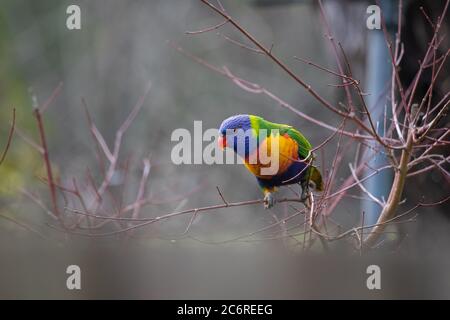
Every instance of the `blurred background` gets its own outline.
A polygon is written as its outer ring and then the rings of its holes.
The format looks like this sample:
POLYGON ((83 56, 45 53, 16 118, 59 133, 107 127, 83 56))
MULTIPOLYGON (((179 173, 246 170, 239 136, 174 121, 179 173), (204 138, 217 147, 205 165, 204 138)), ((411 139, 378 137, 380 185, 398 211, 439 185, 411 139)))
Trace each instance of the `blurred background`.
MULTIPOLYGON (((179 127, 193 131, 194 120, 202 120, 204 129, 217 128, 225 117, 240 113, 256 114, 275 122, 290 124, 299 129, 317 146, 331 134, 302 119, 263 96, 243 91, 231 82, 178 52, 171 43, 214 65, 228 67, 235 75, 261 85, 305 113, 335 126, 341 123, 264 56, 232 44, 221 35, 247 43, 229 24, 206 34, 188 35, 186 31, 199 30, 221 22, 218 17, 198 1, 121 1, 117 0, 61 1, 2 0, 0 6, 0 149, 6 139, 10 124, 12 107, 16 108, 18 133, 39 142, 33 106, 42 105, 61 82, 61 91, 44 115, 50 158, 58 180, 66 186, 76 176, 81 185, 90 172, 98 184, 102 177, 82 102, 84 98, 92 118, 112 149, 116 131, 151 82, 152 86, 139 114, 124 137, 120 165, 109 195, 121 205, 132 204, 138 191, 144 157, 150 157, 151 170, 145 195, 162 204, 151 204, 142 208, 141 217, 154 217, 167 212, 222 203, 215 186, 231 202, 259 199, 262 195, 254 179, 241 165, 174 165, 171 160, 171 133, 179 127), (66 29, 67 7, 76 3, 81 9, 81 30, 66 29)), ((190 219, 189 214, 139 230, 131 237, 82 237, 58 231, 41 207, 24 195, 26 189, 50 207, 48 188, 40 177, 45 176, 44 164, 39 153, 16 134, 6 159, 0 167, 0 298, 283 298, 450 298, 449 205, 419 209, 416 221, 399 227, 389 243, 361 257, 346 240, 335 244, 326 256, 317 246, 306 252, 293 250, 282 240, 262 240, 264 233, 251 237, 252 241, 221 242, 251 233, 285 216, 289 208, 280 205, 270 212, 257 205, 222 209, 197 216, 189 232, 190 237, 181 237, 190 219), (65 285, 66 267, 70 264, 80 265, 82 272, 82 291, 68 291, 65 285), (369 264, 381 265, 383 290, 369 291, 366 287, 366 269, 369 264)), ((267 46, 309 84, 330 101, 345 101, 344 90, 333 85, 337 79, 293 58, 300 57, 335 70, 336 63, 315 1, 223 1, 226 10, 258 39, 267 46)), ((366 26, 368 1, 323 1, 331 31, 347 52, 356 79, 368 79, 369 32, 366 26)), ((402 70, 403 81, 410 82, 430 36, 418 9, 421 5, 435 19, 443 9, 440 1, 404 1, 404 25, 405 57, 402 70)), ((408 181, 405 199, 437 201, 435 194, 449 189, 449 183, 437 171, 408 181)), ((330 217, 345 227, 360 225, 362 203, 359 199, 345 198, 330 217)), ((326 145, 318 161, 328 167, 333 158, 336 142, 326 145)), ((449 72, 444 72, 436 93, 437 100, 450 90, 449 72)), ((344 164, 336 177, 336 187, 350 172, 344 164)), ((292 191, 285 187, 280 194, 293 196, 292 191)), ((448 49, 448 38, 442 45, 448 49)))

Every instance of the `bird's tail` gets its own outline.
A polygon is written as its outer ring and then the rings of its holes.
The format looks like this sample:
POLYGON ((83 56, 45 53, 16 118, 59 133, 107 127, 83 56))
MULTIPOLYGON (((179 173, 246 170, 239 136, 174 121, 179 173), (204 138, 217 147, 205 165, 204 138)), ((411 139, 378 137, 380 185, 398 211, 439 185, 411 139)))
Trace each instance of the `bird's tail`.
POLYGON ((314 166, 311 166, 310 169, 310 181, 312 181, 314 183, 316 192, 317 191, 323 191, 324 188, 322 176, 318 168, 314 166))

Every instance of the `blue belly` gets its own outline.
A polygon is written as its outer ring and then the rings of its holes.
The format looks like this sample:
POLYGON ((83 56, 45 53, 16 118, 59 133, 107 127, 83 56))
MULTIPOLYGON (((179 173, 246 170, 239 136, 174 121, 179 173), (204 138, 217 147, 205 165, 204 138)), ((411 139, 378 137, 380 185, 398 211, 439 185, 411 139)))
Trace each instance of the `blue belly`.
POLYGON ((306 163, 302 162, 294 162, 282 173, 278 174, 274 176, 269 179, 265 179, 257 178, 259 185, 264 188, 269 188, 286 185, 295 184, 301 182, 305 178, 308 171, 306 163))

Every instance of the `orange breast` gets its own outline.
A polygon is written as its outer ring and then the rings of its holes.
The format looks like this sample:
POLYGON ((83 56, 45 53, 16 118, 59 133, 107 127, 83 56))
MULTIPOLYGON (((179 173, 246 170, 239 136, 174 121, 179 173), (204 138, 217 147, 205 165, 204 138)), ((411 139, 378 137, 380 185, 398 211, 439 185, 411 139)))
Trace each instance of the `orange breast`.
POLYGON ((275 175, 284 172, 292 164, 294 160, 298 160, 298 146, 296 142, 286 134, 282 136, 271 136, 265 139, 255 151, 252 155, 245 159, 244 163, 248 170, 258 177, 264 179, 269 179, 275 175), (261 169, 270 167, 271 165, 275 165, 278 162, 278 169, 275 174, 267 175, 262 175, 261 169), (276 159, 276 153, 272 156, 272 152, 277 152, 278 154, 278 161, 276 159))

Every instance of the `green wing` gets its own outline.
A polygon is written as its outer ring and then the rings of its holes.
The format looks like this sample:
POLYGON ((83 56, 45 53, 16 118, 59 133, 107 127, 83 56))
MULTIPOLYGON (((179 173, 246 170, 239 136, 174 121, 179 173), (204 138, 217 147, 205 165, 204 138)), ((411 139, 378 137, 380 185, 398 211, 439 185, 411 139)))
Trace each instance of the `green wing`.
POLYGON ((304 158, 308 157, 309 153, 312 148, 311 144, 310 143, 299 131, 292 127, 287 125, 282 125, 282 127, 280 130, 280 135, 287 134, 295 141, 296 141, 299 147, 299 153, 300 157, 304 159, 304 158))
POLYGON ((299 151, 298 150, 299 154, 302 159, 307 158, 312 147, 309 141, 297 130, 291 126, 287 125, 270 122, 262 118, 257 116, 252 115, 250 116, 252 123, 252 127, 257 130, 262 129, 268 129, 269 131, 273 129, 277 129, 281 135, 288 134, 293 140, 297 142, 299 151))

